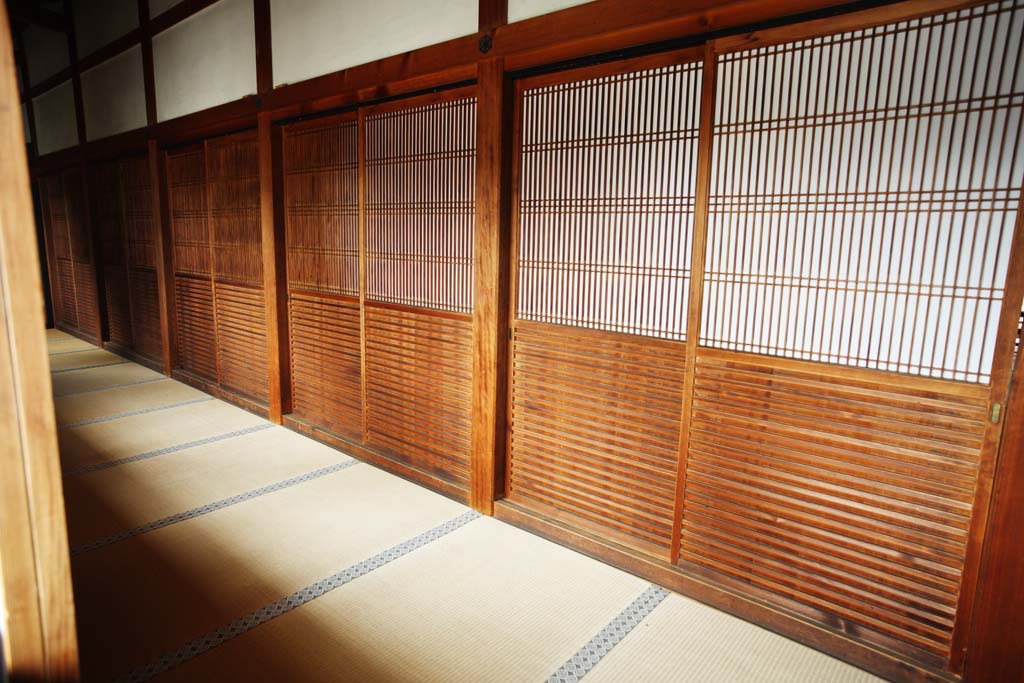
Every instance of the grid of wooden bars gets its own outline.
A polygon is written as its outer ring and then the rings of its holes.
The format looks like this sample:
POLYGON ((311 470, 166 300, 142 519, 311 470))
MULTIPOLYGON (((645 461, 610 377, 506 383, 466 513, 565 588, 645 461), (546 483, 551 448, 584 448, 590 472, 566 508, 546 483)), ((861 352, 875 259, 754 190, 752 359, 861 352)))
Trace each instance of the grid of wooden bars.
POLYGON ((104 296, 107 314, 109 341, 128 350, 133 346, 128 275, 122 220, 120 192, 120 174, 118 162, 113 161, 92 168, 88 175, 89 199, 93 212, 93 222, 100 241, 100 255, 104 277, 104 296))
POLYGON ((1024 174, 1022 12, 1020 2, 1002 2, 885 26, 723 55, 719 61, 710 218, 701 343, 709 346, 982 383, 988 382, 1016 209, 1024 174))
POLYGON ((153 189, 148 157, 142 156, 122 160, 119 164, 120 178, 120 200, 126 261, 128 273, 133 346, 135 352, 154 361, 159 361, 162 350, 156 264, 156 224, 153 218, 153 189))

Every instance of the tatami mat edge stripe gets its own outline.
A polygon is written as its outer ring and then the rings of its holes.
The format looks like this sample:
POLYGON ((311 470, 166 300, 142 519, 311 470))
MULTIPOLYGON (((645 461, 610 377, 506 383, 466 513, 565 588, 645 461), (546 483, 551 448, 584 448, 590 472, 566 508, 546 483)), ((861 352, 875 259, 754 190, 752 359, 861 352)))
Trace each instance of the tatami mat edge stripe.
POLYGON ((596 635, 553 674, 547 679, 547 683, 577 683, 590 671, 620 642, 650 614, 668 596, 668 591, 660 587, 651 585, 596 635))
POLYGON ((60 425, 58 429, 62 430, 129 417, 149 413, 161 411, 208 401, 215 400, 213 396, 206 396, 196 399, 132 411, 106 416, 60 425))
POLYGON ((280 481, 224 499, 213 502, 154 521, 142 526, 127 530, 84 544, 71 548, 72 557, 149 532, 204 515, 228 507, 334 473, 360 463, 360 461, 353 459, 322 468, 294 477, 280 481))
POLYGON ((95 348, 88 348, 84 349, 81 349, 69 351, 55 352, 51 352, 47 355, 52 356, 59 356, 66 355, 83 353, 96 350, 95 348))
POLYGON ((180 451, 237 437, 274 427, 276 425, 269 423, 264 423, 237 430, 167 447, 112 461, 97 463, 65 471, 63 476, 68 477, 91 472, 99 471, 126 464, 140 461, 155 457, 180 451))
POLYGON ((83 394, 109 390, 114 389, 162 381, 172 381, 168 377, 155 377, 136 381, 98 387, 76 391, 60 393, 55 393, 53 397, 57 398, 75 396, 83 394))
POLYGON ((390 563, 458 529, 482 515, 474 511, 469 511, 463 514, 354 565, 314 583, 190 642, 173 652, 166 654, 153 662, 128 674, 120 680, 133 683, 143 681, 170 670, 208 651, 281 615, 320 597, 327 593, 390 563))
POLYGON ((55 370, 51 370, 51 374, 59 374, 68 372, 92 369, 127 364, 132 361, 123 360, 112 363, 97 364, 78 367, 55 370))
POLYGON ((76 337, 67 336, 69 337, 47 337, 47 342, 64 342, 78 340, 76 337))

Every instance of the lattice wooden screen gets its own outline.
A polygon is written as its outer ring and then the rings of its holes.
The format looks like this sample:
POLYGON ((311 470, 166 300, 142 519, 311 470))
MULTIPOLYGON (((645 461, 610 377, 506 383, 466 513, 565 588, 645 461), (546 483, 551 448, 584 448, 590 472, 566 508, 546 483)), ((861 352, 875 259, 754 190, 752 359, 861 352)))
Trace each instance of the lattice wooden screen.
POLYGON ((286 126, 283 136, 283 158, 292 392, 292 405, 295 415, 347 437, 361 440, 363 436, 362 362, 359 293, 359 200, 357 126, 355 113, 339 117, 286 126))
POLYGON ((471 382, 473 224, 475 212, 475 154, 476 110, 471 91, 453 91, 412 102, 393 103, 364 110, 366 251, 367 269, 365 295, 366 441, 417 468, 468 490, 471 382))
POLYGON ((52 293, 56 322, 75 329, 78 325, 77 306, 75 295, 74 272, 67 226, 63 187, 60 175, 55 174, 40 179, 41 193, 49 245, 53 252, 54 280, 58 291, 52 293))
POLYGON ((133 346, 128 274, 122 220, 119 164, 115 161, 95 166, 88 173, 89 201, 92 208, 94 225, 100 240, 100 254, 104 277, 104 296, 107 313, 109 341, 127 350, 133 346))
POLYGON ((1024 169, 1024 52, 1024 4, 1006 1, 895 24, 722 54, 718 61, 705 291, 689 424, 680 560, 684 565, 827 624, 840 619, 855 636, 959 671, 977 575, 979 516, 988 504, 978 476, 994 456, 989 430, 990 374, 1024 169))
POLYGON ((144 156, 123 160, 119 163, 122 219, 129 279, 133 344, 136 352, 154 361, 159 360, 162 352, 161 330, 156 265, 156 225, 153 219, 153 190, 148 158, 144 156))
POLYGON ((689 268, 694 204, 702 64, 692 51, 525 80, 519 84, 521 119, 518 148, 517 290, 512 357, 512 423, 508 473, 508 498, 555 515, 570 514, 579 522, 627 544, 667 558, 671 542, 682 405, 689 268))

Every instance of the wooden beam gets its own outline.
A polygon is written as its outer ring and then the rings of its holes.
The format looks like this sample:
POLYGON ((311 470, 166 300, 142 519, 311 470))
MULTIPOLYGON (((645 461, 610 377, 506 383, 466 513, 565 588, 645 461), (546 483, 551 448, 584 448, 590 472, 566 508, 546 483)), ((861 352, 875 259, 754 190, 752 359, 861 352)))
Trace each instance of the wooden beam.
POLYGON ((66 32, 70 24, 70 16, 65 17, 63 14, 41 7, 36 3, 25 0, 8 0, 9 15, 11 20, 36 25, 60 32, 66 32))
POLYGON ((80 147, 87 139, 87 134, 84 113, 83 97, 82 93, 79 64, 77 53, 77 42, 72 20, 72 0, 64 0, 63 5, 68 24, 67 38, 69 55, 71 62, 71 78, 73 87, 78 143, 80 147))
POLYGON ((167 186, 166 167, 164 156, 155 139, 149 139, 147 147, 152 193, 152 215, 155 237, 154 241, 158 292, 158 302, 160 313, 163 374, 171 376, 176 363, 175 315, 174 310, 173 247, 167 197, 167 186))
POLYGON ((150 12, 149 5, 149 0, 137 0, 139 19, 142 35, 141 46, 147 125, 152 126, 157 123, 157 113, 153 54, 151 29, 149 16, 150 12))
POLYGON ((20 64, 23 101, 26 108, 27 114, 29 132, 31 139, 29 146, 29 152, 30 156, 37 156, 38 144, 36 126, 34 118, 34 104, 32 99, 29 95, 30 72, 28 67, 26 54, 22 43, 22 39, 20 35, 12 35, 15 45, 20 47, 21 60, 20 64))
POLYGON ((478 67, 476 213, 474 244, 473 368, 471 450, 471 500, 473 509, 492 515, 494 500, 503 495, 505 449, 509 306, 511 142, 513 97, 502 58, 482 60, 478 67))
MULTIPOLYGON (((21 112, 10 106, 0 109, 0 150, 6 161, 0 165, 0 250, 0 435, 0 495, 0 578, 5 596, 6 622, 2 636, 6 674, 11 680, 70 681, 79 680, 78 653, 62 484, 43 312, 43 301, 21 112)), ((0 101, 17 102, 17 87, 7 11, 0 3, 0 101)))
POLYGON ((285 277, 285 255, 283 211, 281 205, 281 130, 272 124, 268 115, 260 114, 258 126, 259 182, 261 218, 261 242, 263 261, 263 282, 265 309, 269 398, 269 420, 281 424, 283 414, 290 412, 287 310, 287 283, 285 277))
POLYGON ((272 60, 272 34, 270 0, 254 0, 254 13, 257 83, 257 93, 263 95, 272 91, 274 86, 272 60))
POLYGON ((966 663, 966 681, 1024 681, 1024 593, 1021 589, 1021 579, 1024 575, 1024 554, 1021 550, 1020 531, 1024 526, 1024 362, 1018 356, 1005 412, 1005 423, 998 463, 978 595, 975 605, 976 616, 971 626, 970 647, 966 663))
POLYGON ((505 26, 508 22, 508 0, 479 0, 478 11, 478 30, 482 33, 488 33, 500 26, 505 26))

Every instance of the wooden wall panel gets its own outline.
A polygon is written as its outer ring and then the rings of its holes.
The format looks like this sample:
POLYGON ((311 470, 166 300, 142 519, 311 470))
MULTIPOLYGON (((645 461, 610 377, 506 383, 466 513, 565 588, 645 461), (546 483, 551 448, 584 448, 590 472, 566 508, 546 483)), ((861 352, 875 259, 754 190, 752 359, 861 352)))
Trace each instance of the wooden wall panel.
POLYGON ((127 349, 133 346, 128 273, 120 187, 120 170, 117 162, 109 162, 91 168, 88 173, 89 201, 92 209, 93 223, 100 241, 100 260, 103 265, 104 297, 107 313, 109 341, 127 349))
POLYGON ((159 237, 153 215, 152 180, 147 156, 140 156, 119 161, 121 207, 129 283, 131 314, 133 326, 133 348, 135 352, 157 362, 162 356, 160 329, 159 296, 157 285, 156 241, 159 237))
POLYGON ((175 276, 175 315, 177 323, 177 358, 179 367, 202 378, 216 382, 218 377, 216 331, 214 312, 213 292, 210 280, 206 278, 189 276, 175 276))
POLYGON ((80 333, 96 341, 100 340, 100 328, 98 287, 95 268, 88 207, 82 172, 76 168, 62 173, 65 208, 65 219, 67 227, 71 258, 73 262, 77 312, 77 327, 80 333))
POLYGON ((216 319, 216 338, 220 385, 248 397, 265 402, 269 399, 266 368, 267 347, 264 305, 262 288, 219 282, 215 283, 216 319))
POLYGON ((262 266, 259 193, 258 148, 254 132, 208 141, 206 145, 206 183, 213 256, 213 270, 217 281, 241 282, 262 286, 262 266))
POLYGON ((507 496, 510 501, 539 509, 646 552, 667 558, 671 547, 675 473, 677 469, 685 351, 679 343, 641 338, 626 334, 523 321, 517 321, 513 335, 510 449, 507 496))
POLYGON ((470 316, 368 303, 365 311, 366 337, 366 442, 403 462, 469 490, 469 475, 472 329, 470 316))

